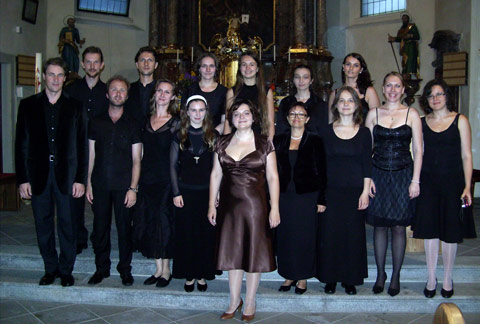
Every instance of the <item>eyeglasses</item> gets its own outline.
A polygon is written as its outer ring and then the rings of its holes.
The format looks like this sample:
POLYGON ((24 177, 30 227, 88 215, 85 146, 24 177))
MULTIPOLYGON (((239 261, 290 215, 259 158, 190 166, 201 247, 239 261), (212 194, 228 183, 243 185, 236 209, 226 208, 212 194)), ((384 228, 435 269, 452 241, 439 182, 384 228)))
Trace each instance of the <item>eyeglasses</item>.
POLYGON ((305 119, 307 116, 307 114, 300 112, 290 112, 288 115, 289 118, 294 119, 296 117, 301 120, 305 119))
POLYGON ((434 99, 439 98, 445 95, 445 93, 439 93, 435 94, 432 94, 428 96, 427 97, 428 100, 430 100, 434 99))

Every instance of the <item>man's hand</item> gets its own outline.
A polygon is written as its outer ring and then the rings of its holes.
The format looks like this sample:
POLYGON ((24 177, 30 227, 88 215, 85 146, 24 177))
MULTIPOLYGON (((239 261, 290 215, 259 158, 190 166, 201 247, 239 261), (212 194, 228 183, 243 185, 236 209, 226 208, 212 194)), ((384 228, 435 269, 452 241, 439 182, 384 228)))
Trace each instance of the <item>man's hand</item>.
POLYGON ((19 192, 22 199, 31 199, 32 192, 31 188, 31 184, 28 182, 26 183, 20 184, 19 188, 19 192))
POLYGON ((83 184, 79 183, 74 183, 72 189, 72 196, 75 198, 79 198, 83 196, 85 192, 85 187, 83 184))

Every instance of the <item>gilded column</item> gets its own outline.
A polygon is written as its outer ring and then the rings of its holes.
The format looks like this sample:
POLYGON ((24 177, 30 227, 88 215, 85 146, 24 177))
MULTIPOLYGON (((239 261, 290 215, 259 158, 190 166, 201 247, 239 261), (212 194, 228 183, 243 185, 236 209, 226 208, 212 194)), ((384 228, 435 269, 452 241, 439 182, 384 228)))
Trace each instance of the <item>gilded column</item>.
POLYGON ((306 41, 306 29, 304 15, 304 0, 295 0, 294 7, 294 20, 295 20, 294 24, 295 46, 300 45, 305 45, 306 41))
POLYGON ((327 28, 326 2, 326 0, 317 0, 317 27, 316 25, 317 31, 317 47, 327 47, 327 40, 326 36, 327 28))
POLYGON ((150 4, 149 6, 150 10, 149 21, 149 45, 153 47, 155 47, 159 46, 159 19, 160 13, 159 11, 158 0, 150 0, 150 4))
POLYGON ((178 46, 177 37, 177 15, 178 17, 177 10, 178 12, 177 0, 170 0, 168 4, 168 9, 167 26, 168 30, 167 35, 167 43, 169 46, 172 45, 178 46))

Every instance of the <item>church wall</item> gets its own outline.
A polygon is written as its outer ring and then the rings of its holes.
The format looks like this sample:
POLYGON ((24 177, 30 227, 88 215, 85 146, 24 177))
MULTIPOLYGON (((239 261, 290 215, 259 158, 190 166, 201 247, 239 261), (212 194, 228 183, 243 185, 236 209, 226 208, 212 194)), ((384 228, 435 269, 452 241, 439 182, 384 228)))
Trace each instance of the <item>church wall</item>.
MULTIPOLYGON (((47 9, 48 22, 47 25, 46 48, 47 56, 59 56, 57 44, 60 31, 64 26, 64 18, 68 15, 74 15, 76 18, 76 26, 79 30, 81 38, 86 38, 86 42, 80 52, 85 48, 89 46, 97 46, 101 48, 104 54, 105 68, 102 74, 102 80, 106 81, 107 79, 115 74, 121 74, 131 81, 138 79, 137 73, 134 62, 134 58, 137 51, 140 47, 148 45, 148 27, 149 17, 148 13, 149 7, 147 0, 138 0, 130 2, 130 12, 129 17, 121 17, 82 12, 76 12, 76 0, 48 0, 47 9)), ((84 74, 80 66, 79 74, 83 76, 84 74)))

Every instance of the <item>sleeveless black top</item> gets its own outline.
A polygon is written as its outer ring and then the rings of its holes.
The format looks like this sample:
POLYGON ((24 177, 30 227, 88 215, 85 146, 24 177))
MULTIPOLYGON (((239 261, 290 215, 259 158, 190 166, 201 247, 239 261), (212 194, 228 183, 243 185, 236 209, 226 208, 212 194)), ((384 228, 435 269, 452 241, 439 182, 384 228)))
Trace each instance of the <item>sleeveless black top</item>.
POLYGON ((407 125, 408 115, 410 108, 408 108, 405 124, 395 128, 387 128, 378 124, 378 108, 376 109, 377 117, 377 123, 373 129, 374 146, 373 161, 373 165, 379 169, 391 171, 401 170, 407 168, 413 162, 410 150, 410 145, 412 137, 412 132, 411 127, 407 125))

